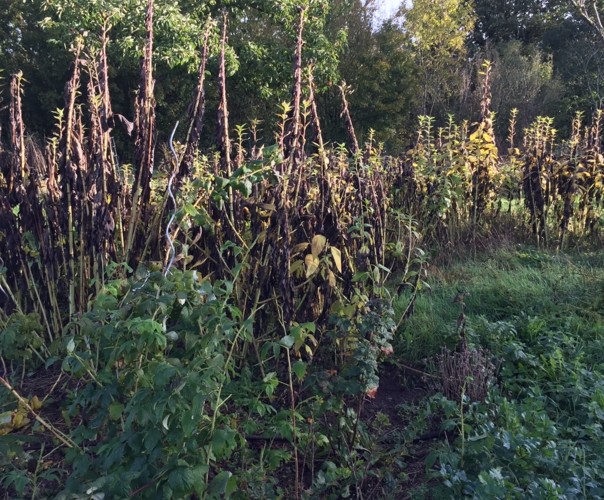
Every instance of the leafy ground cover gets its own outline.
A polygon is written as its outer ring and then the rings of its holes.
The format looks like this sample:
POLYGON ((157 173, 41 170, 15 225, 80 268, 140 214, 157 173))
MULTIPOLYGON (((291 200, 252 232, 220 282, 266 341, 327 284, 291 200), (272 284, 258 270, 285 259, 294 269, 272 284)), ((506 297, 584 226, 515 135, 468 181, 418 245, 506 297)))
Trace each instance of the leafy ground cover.
MULTIPOLYGON (((329 498, 597 498, 604 495, 603 431, 604 411, 604 255, 601 251, 567 255, 518 246, 492 250, 473 258, 431 268, 430 287, 416 299, 414 314, 400 326, 392 342, 395 354, 382 360, 376 373, 381 382, 375 398, 357 397, 359 366, 347 365, 338 375, 292 357, 292 375, 299 383, 286 384, 286 373, 267 373, 260 383, 246 369, 235 375, 228 335, 245 335, 246 321, 238 321, 236 310, 223 315, 228 291, 218 286, 193 295, 194 275, 176 274, 167 282, 159 273, 133 286, 119 279, 100 296, 79 326, 88 329, 59 362, 68 379, 59 378, 60 370, 24 373, 20 391, 33 406, 37 395, 51 430, 38 422, 24 422, 24 426, 0 436, 2 483, 8 497, 45 498, 51 492, 64 498, 99 498, 108 491, 114 498, 171 496, 182 497, 199 490, 209 497, 277 498, 294 493, 296 451, 302 496, 329 498), (460 313, 463 309, 468 353, 483 348, 494 368, 491 384, 482 399, 470 399, 472 376, 467 377, 457 398, 443 396, 446 375, 438 361, 444 345, 454 352, 460 349, 460 313), (161 326, 151 320, 139 325, 151 301, 170 307, 180 297, 191 310, 172 323, 169 335, 161 335, 161 326), (186 332, 201 319, 208 329, 202 338, 186 332), (71 444, 66 453, 56 451, 57 431, 71 444), (298 402, 294 416, 288 401, 290 387, 295 387, 298 402), (105 321, 106 327, 95 328, 107 315, 122 321, 105 321), (132 339, 132 322, 138 323, 139 339, 132 339)), ((400 318, 409 301, 404 293, 395 302, 394 320, 400 318)), ((15 398, 3 391, 1 410, 15 409, 15 398)), ((271 353, 284 349, 287 339, 270 348, 271 353)))
POLYGON ((433 447, 426 460, 429 476, 439 479, 424 490, 428 497, 521 498, 600 498, 604 493, 602 451, 603 438, 604 330, 604 255, 601 251, 573 256, 535 251, 531 248, 520 247, 497 251, 435 271, 432 292, 418 298, 414 315, 401 331, 395 346, 402 364, 412 364, 420 357, 438 373, 433 358, 445 343, 454 348, 458 342, 459 303, 451 301, 460 291, 465 293, 466 333, 470 349, 487 348, 496 367, 494 383, 483 401, 450 401, 439 395, 429 397, 418 407, 401 406, 402 413, 413 415, 421 433, 436 420, 446 438, 433 447))

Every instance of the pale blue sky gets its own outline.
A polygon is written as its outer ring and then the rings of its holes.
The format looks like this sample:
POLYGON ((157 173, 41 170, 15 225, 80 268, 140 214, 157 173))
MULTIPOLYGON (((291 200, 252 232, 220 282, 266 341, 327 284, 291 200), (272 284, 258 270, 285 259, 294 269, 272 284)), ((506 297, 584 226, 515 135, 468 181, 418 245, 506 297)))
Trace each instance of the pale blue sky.
POLYGON ((378 10, 379 15, 382 17, 386 17, 394 13, 399 6, 403 3, 403 0, 378 0, 378 6, 381 2, 381 5, 378 10))

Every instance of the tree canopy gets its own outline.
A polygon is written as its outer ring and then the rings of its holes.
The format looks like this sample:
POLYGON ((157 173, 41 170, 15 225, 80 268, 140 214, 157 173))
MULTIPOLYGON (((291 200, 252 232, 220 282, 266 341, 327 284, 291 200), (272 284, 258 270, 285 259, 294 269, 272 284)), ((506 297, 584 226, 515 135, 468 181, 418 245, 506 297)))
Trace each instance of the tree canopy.
MULTIPOLYGON (((156 0, 154 59, 157 75, 156 93, 161 131, 182 116, 195 82, 203 35, 211 20, 229 14, 227 58, 228 86, 232 104, 232 124, 244 124, 256 120, 272 123, 280 102, 288 101, 292 84, 290 75, 296 38, 296 24, 300 7, 307 9, 303 55, 304 65, 313 67, 319 99, 326 104, 320 111, 330 140, 342 141, 345 133, 340 121, 338 84, 344 81, 351 87, 351 115, 362 138, 372 131, 391 148, 399 149, 409 142, 411 126, 417 114, 431 114, 444 122, 449 112, 472 120, 478 111, 478 68, 484 58, 495 61, 495 110, 503 121, 511 108, 522 106, 529 122, 536 113, 561 113, 567 117, 577 110, 589 111, 601 105, 600 72, 604 31, 601 22, 602 3, 594 0, 446 0, 442 1, 420 0, 405 4, 392 18, 379 23, 375 18, 379 0, 282 0, 213 0, 205 2, 156 0), (527 105, 525 91, 542 107, 527 105)), ((70 50, 79 38, 84 44, 84 52, 92 55, 99 50, 103 32, 107 32, 111 91, 115 106, 127 115, 133 112, 130 98, 136 88, 139 60, 144 42, 144 2, 107 0, 28 0, 21 2, 0 0, 3 15, 0 21, 0 69, 5 78, 22 69, 26 80, 25 118, 31 130, 45 136, 53 126, 52 109, 62 107, 62 94, 72 57, 70 50)), ((214 23, 210 35, 210 58, 207 75, 216 75, 220 28, 214 23)), ((208 105, 217 104, 217 88, 208 78, 208 105)))

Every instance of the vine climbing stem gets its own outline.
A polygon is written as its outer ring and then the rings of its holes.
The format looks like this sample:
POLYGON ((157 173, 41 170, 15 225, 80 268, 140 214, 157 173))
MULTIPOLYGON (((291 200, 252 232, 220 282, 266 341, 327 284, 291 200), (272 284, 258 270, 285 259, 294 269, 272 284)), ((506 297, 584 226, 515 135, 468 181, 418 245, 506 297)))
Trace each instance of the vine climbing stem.
POLYGON ((170 229, 174 221, 176 214, 176 201, 172 190, 173 184, 178 172, 178 156, 174 148, 173 142, 174 136, 179 124, 179 121, 177 121, 172 131, 169 141, 169 146, 174 158, 174 168, 168 183, 167 192, 173 207, 173 212, 166 226, 165 233, 166 241, 169 248, 169 258, 164 270, 164 276, 167 276, 175 259, 175 248, 173 240, 170 233, 170 229))

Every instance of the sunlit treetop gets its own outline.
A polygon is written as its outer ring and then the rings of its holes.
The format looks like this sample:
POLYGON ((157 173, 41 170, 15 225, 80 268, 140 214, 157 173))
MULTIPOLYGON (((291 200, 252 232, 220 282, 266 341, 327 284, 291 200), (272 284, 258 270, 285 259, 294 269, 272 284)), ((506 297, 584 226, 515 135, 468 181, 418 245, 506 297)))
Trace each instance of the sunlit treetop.
POLYGON ((415 0, 411 7, 401 7, 400 13, 404 18, 404 27, 411 37, 415 45, 420 49, 435 52, 463 52, 468 38, 474 28, 476 19, 472 2, 461 0, 415 0))
MULTIPOLYGON (((308 49, 322 54, 327 48, 322 32, 329 4, 322 0, 257 0, 253 1, 231 0, 212 0, 201 2, 186 0, 154 0, 154 23, 156 56, 171 66, 184 65, 196 66, 200 41, 210 18, 219 18, 223 12, 227 12, 236 24, 245 23, 248 16, 253 13, 279 24, 283 33, 289 33, 293 41, 300 7, 306 8, 308 40, 308 49)), ((47 15, 42 25, 55 33, 57 42, 69 46, 78 34, 86 39, 86 45, 91 48, 99 44, 99 34, 109 27, 111 43, 116 44, 125 55, 141 55, 144 39, 146 2, 138 0, 43 0, 43 8, 47 15)))

